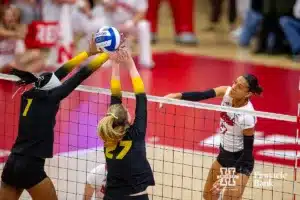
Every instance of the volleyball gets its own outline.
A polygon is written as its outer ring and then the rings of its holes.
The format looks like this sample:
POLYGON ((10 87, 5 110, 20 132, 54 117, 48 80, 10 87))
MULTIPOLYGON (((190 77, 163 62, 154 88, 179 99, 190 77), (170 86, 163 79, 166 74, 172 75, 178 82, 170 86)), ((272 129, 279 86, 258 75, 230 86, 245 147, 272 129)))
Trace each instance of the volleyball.
POLYGON ((120 44, 121 37, 119 32, 116 28, 112 27, 105 26, 98 30, 95 35, 95 39, 96 47, 99 49, 97 50, 102 50, 105 52, 112 52, 117 50, 120 44))

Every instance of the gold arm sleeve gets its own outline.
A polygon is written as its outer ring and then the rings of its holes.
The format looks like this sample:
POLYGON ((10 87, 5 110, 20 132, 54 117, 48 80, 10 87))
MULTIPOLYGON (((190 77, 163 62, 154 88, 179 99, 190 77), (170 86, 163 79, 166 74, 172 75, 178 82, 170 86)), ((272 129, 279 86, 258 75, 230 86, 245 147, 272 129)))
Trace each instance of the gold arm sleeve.
POLYGON ((134 93, 139 94, 139 93, 143 93, 145 92, 144 85, 143 81, 142 81, 141 77, 134 77, 133 79, 132 77, 132 82, 134 93))
POLYGON ((74 66, 75 67, 85 60, 89 57, 87 52, 82 52, 64 64, 63 67, 64 68, 68 71, 69 71, 69 72, 73 70, 74 66))
POLYGON ((105 53, 100 53, 102 54, 97 55, 87 66, 90 70, 95 71, 103 65, 101 64, 104 64, 109 58, 109 54, 105 53))
POLYGON ((111 85, 111 92, 113 96, 117 96, 121 97, 122 96, 121 89, 121 85, 120 80, 118 80, 112 79, 110 83, 111 85))

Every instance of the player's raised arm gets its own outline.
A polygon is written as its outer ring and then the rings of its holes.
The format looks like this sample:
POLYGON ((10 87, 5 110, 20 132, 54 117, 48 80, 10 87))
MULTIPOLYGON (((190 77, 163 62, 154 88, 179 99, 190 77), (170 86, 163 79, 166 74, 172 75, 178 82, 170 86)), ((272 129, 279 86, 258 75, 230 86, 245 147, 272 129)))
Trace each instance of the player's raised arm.
POLYGON ((218 97, 223 97, 228 87, 229 86, 221 86, 211 89, 210 89, 203 91, 184 92, 180 93, 172 93, 165 96, 165 97, 169 98, 180 99, 190 101, 199 101, 211 98, 218 97))
POLYGON ((134 125, 138 130, 141 133, 145 134, 146 130, 147 120, 147 98, 145 92, 144 84, 142 79, 131 56, 128 50, 124 50, 124 51, 127 55, 127 59, 124 63, 126 66, 129 72, 132 81, 133 89, 134 92, 136 97, 136 104, 134 125))
POLYGON ((78 86, 87 78, 94 72, 101 67, 103 63, 104 63, 109 59, 109 55, 106 53, 102 53, 98 51, 94 40, 94 35, 93 33, 89 46, 89 50, 80 54, 68 62, 62 67, 61 68, 65 69, 67 73, 65 74, 62 69, 61 74, 56 71, 55 74, 58 79, 60 78, 57 76, 66 76, 72 67, 73 68, 81 62, 83 61, 90 56, 98 54, 95 58, 92 59, 89 63, 84 66, 75 74, 70 78, 64 82, 61 86, 55 88, 50 91, 49 92, 49 97, 59 101, 65 98, 66 97, 78 86))
POLYGON ((119 63, 115 61, 113 61, 112 64, 112 73, 110 85, 111 91, 111 104, 109 105, 117 104, 121 104, 122 102, 122 94, 121 89, 120 76, 119 67, 119 63))
POLYGON ((94 72, 101 67, 103 63, 104 63, 108 60, 109 56, 107 53, 102 53, 94 58, 90 63, 85 66, 84 66, 75 74, 70 78, 64 82, 61 86, 55 88, 50 91, 49 92, 49 97, 59 101, 65 98, 66 97, 78 86, 87 78, 94 72))
POLYGON ((193 101, 199 101, 208 99, 218 97, 223 97, 226 92, 226 91, 228 87, 226 86, 219 86, 221 87, 212 88, 214 89, 209 89, 204 91, 192 92, 184 92, 180 94, 182 94, 181 98, 182 100, 193 101))
MULTIPOLYGON (((169 98, 178 99, 189 101, 199 101, 217 97, 223 97, 227 90, 228 86, 222 86, 211 89, 210 89, 203 91, 181 92, 183 93, 171 93, 163 97, 169 98)), ((160 107, 162 107, 162 104, 160 104, 160 107)))
POLYGON ((57 76, 59 80, 62 80, 64 78, 76 67, 88 58, 89 56, 88 52, 81 52, 76 56, 62 65, 60 68, 55 71, 55 75, 57 76))

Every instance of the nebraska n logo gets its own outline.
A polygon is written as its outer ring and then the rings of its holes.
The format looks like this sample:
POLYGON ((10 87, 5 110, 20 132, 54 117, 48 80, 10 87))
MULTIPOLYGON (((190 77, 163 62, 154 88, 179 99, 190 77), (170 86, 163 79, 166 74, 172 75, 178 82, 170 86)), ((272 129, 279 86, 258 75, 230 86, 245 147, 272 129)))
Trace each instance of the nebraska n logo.
POLYGON ((235 174, 236 170, 235 168, 220 168, 220 171, 221 175, 218 175, 218 179, 220 179, 220 186, 236 186, 236 183, 235 179, 239 177, 235 174))

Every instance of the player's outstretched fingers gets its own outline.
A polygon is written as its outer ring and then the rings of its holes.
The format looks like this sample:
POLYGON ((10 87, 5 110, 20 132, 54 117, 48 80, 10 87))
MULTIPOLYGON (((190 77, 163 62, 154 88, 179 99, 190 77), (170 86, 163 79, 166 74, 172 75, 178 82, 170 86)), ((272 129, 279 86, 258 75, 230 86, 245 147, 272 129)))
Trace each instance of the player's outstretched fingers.
POLYGON ((160 109, 165 105, 163 103, 159 103, 159 109, 160 109))
MULTIPOLYGON (((164 104, 160 102, 159 105, 159 109, 163 108, 164 106, 164 104)), ((171 96, 169 95, 165 95, 164 98, 169 98, 171 96)))
POLYGON ((95 33, 92 33, 91 38, 88 42, 89 42, 89 56, 95 55, 100 53, 104 53, 103 52, 102 50, 97 48, 95 40, 95 33))

